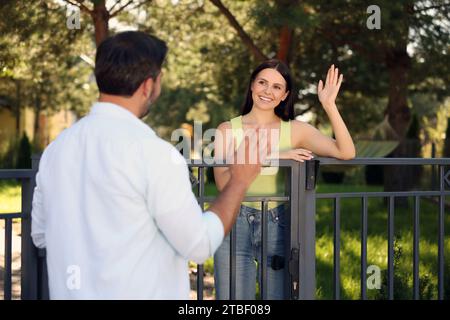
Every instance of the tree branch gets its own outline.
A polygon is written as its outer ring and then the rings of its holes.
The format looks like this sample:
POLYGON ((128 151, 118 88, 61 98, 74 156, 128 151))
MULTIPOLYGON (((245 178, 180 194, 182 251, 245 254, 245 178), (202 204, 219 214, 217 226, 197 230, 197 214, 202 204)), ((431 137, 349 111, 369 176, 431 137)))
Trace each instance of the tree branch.
MULTIPOLYGON (((127 7, 133 2, 133 0, 129 0, 126 4, 117 9, 115 12, 111 12, 110 15, 111 18, 117 15, 127 7)), ((139 8, 141 6, 146 3, 149 3, 153 0, 145 0, 141 2, 140 2, 133 7, 132 8, 128 8, 131 10, 139 8)))
POLYGON ((412 13, 414 14, 433 9, 438 9, 446 7, 450 7, 450 3, 443 3, 445 4, 431 6, 429 7, 422 8, 416 9, 414 8, 412 13))
POLYGON ((220 0, 210 0, 211 3, 217 7, 222 14, 226 17, 230 24, 236 31, 244 44, 249 48, 251 52, 257 59, 262 60, 267 60, 268 58, 255 44, 248 34, 245 31, 233 15, 223 4, 220 0))
POLYGON ((114 12, 110 11, 110 17, 116 16, 118 14, 122 11, 133 2, 133 0, 129 0, 125 5, 123 5, 120 7, 114 12))
POLYGON ((112 12, 117 5, 122 1, 120 0, 116 0, 116 1, 110 9, 107 10, 110 12, 112 12))
POLYGON ((91 10, 86 6, 84 5, 83 0, 75 0, 75 2, 70 0, 64 0, 65 2, 77 7, 82 11, 92 16, 93 10, 91 10))

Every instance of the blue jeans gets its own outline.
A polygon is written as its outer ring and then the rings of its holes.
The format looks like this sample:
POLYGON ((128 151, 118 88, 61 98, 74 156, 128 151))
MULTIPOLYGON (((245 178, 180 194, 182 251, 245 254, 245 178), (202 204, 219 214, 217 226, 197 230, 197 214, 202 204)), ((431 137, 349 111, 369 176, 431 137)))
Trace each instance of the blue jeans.
MULTIPOLYGON (((255 299, 256 287, 256 279, 261 284, 261 272, 260 263, 257 268, 255 261, 261 261, 261 212, 260 210, 242 205, 236 223, 236 299, 243 300, 251 300, 255 299)), ((267 260, 267 298, 272 300, 284 298, 284 271, 287 264, 285 262, 283 267, 278 266, 272 269, 272 257, 277 256, 278 261, 284 257, 285 244, 284 233, 286 225, 286 221, 285 217, 287 213, 285 206, 282 205, 268 211, 267 260)), ((214 275, 216 295, 216 299, 224 300, 229 298, 230 274, 230 235, 228 235, 216 252, 214 256, 214 275)))

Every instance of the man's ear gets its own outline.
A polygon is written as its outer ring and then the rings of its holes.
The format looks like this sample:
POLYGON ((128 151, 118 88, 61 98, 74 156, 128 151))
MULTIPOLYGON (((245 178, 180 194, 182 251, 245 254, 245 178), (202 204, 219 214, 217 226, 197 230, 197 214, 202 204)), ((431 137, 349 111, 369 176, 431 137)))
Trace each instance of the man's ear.
POLYGON ((149 79, 144 80, 143 85, 143 93, 146 98, 149 98, 151 95, 153 90, 154 82, 152 78, 147 78, 149 79))
POLYGON ((153 86, 160 86, 161 82, 162 75, 162 71, 160 71, 156 77, 156 78, 151 80, 153 80, 153 86))

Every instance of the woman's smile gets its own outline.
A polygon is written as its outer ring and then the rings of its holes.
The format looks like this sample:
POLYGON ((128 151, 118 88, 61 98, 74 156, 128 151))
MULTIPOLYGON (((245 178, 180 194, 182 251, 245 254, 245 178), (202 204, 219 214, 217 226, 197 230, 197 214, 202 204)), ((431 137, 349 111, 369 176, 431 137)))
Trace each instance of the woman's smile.
POLYGON ((273 101, 273 99, 268 97, 262 96, 258 96, 261 101, 267 103, 269 103, 273 101))

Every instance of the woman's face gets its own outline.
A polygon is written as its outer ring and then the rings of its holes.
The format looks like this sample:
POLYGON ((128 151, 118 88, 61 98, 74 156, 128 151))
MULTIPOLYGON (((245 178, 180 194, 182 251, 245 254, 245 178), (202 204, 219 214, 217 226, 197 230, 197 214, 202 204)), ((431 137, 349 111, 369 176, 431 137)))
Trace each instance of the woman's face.
POLYGON ((281 74, 277 70, 269 68, 267 68, 260 71, 256 76, 251 86, 253 103, 255 107, 266 110, 273 109, 278 106, 280 102, 285 100, 290 92, 287 89, 287 85, 285 80, 281 74))

